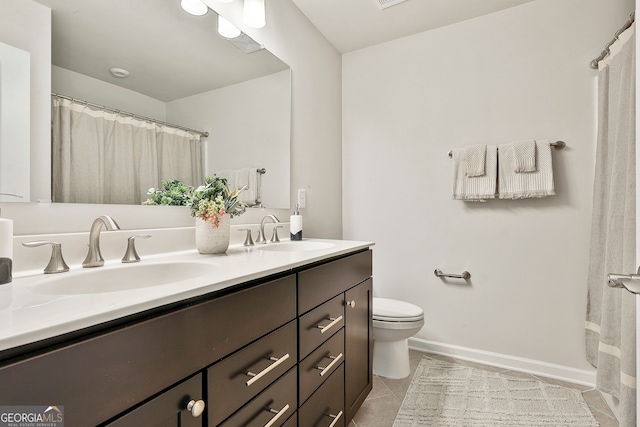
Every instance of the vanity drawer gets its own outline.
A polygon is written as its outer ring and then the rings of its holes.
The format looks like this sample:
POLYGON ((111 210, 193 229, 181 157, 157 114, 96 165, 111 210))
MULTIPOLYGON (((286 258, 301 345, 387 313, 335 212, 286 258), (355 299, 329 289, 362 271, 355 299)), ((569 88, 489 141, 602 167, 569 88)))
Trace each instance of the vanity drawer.
POLYGON ((336 333, 320 347, 299 363, 299 402, 304 402, 329 376, 333 372, 344 362, 344 329, 341 329, 336 333))
POLYGON ((298 427, 298 421, 297 412, 294 412, 293 414, 286 422, 282 427, 298 427))
POLYGON ((342 364, 324 383, 298 411, 299 423, 299 427, 345 427, 344 402, 344 364, 342 364))
POLYGON ((372 272, 372 251, 368 250, 315 267, 298 273, 298 313, 303 314, 370 277, 372 272))
POLYGON ((296 337, 297 323, 293 321, 212 366, 208 371, 208 391, 209 425, 216 425, 222 421, 292 367, 296 364, 297 342, 296 337), (247 371, 257 375, 248 377, 247 371), (269 360, 270 357, 278 360, 269 360))
POLYGON ((203 384, 202 373, 195 376, 179 384, 155 398, 123 416, 111 423, 107 424, 107 427, 138 427, 147 425, 162 426, 201 427, 203 424, 204 416, 199 414, 196 418, 187 408, 189 402, 202 400, 203 392, 202 386, 203 384))
POLYGON ((341 294, 336 297, 307 313, 299 319, 299 327, 300 351, 299 358, 303 359, 338 330, 344 326, 344 296, 341 294))
POLYGON ((4 405, 23 405, 27 402, 60 402, 65 408, 66 421, 73 426, 98 425, 186 378, 255 340, 294 319, 296 315, 296 288, 295 277, 291 275, 169 313, 125 326, 95 337, 85 339, 47 352, 0 366, 0 384, 19 384, 19 387, 0 387, 0 401, 4 405))
MULTIPOLYGON (((263 427, 273 421, 270 427, 278 427, 283 425, 296 410, 297 404, 296 391, 297 371, 294 366, 290 371, 244 406, 241 409, 219 426, 224 427, 263 427)), ((210 421, 209 426, 216 425, 210 421)), ((210 404, 215 405, 215 401, 210 404)))

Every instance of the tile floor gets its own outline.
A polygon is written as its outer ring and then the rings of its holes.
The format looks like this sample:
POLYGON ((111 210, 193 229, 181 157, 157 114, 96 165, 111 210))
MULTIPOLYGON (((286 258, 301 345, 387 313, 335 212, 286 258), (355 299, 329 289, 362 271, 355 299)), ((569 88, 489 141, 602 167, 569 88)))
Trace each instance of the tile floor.
POLYGON ((578 385, 509 370, 464 361, 442 356, 410 350, 411 373, 408 378, 400 380, 392 380, 374 375, 373 387, 372 391, 348 427, 391 427, 409 386, 414 372, 421 358, 425 356, 473 367, 481 369, 485 369, 519 377, 534 378, 553 384, 574 388, 582 392, 584 398, 601 427, 618 427, 619 424, 598 391, 587 386, 578 385))

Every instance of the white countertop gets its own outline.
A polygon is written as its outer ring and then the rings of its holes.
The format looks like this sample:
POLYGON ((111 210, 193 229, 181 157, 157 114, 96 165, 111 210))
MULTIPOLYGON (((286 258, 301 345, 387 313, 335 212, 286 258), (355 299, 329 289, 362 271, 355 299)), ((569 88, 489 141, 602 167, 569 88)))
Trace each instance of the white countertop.
MULTIPOLYGON (((252 280, 279 273, 317 261, 367 248, 374 244, 369 242, 311 239, 304 239, 305 242, 324 242, 332 244, 330 248, 292 252, 263 250, 259 246, 247 247, 232 244, 224 255, 202 255, 194 250, 144 257, 140 263, 122 264, 119 260, 107 261, 103 267, 97 267, 102 270, 129 268, 144 264, 162 264, 168 262, 194 262, 211 264, 210 272, 194 278, 172 283, 128 290, 70 295, 50 295, 37 290, 43 281, 90 274, 95 269, 85 269, 73 264, 69 272, 49 275, 24 273, 23 277, 14 277, 12 284, 0 285, 0 351, 82 329, 158 307, 214 292, 252 280)), ((296 242, 283 241, 282 244, 295 244, 296 242)))

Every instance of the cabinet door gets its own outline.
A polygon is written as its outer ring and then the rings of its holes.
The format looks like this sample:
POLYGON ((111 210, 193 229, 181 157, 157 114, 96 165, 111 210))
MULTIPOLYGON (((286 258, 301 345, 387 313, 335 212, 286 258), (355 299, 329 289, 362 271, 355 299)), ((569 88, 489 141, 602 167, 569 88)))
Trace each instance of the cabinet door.
POLYGON ((372 388, 372 358, 373 354, 372 323, 372 279, 370 278, 349 290, 345 294, 346 305, 345 310, 345 399, 346 421, 347 425, 352 419, 362 404, 372 388))
POLYGON ((202 375, 199 374, 181 383, 111 423, 107 424, 108 427, 189 427, 202 427, 204 416, 195 408, 193 413, 187 409, 189 402, 202 400, 202 375))

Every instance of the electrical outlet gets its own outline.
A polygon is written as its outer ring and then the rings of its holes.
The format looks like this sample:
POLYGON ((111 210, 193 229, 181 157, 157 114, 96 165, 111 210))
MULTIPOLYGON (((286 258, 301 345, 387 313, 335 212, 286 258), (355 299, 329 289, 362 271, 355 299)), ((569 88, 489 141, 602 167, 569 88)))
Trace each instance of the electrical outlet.
POLYGON ((298 193, 297 202, 299 208, 305 208, 306 206, 306 190, 304 189, 298 189, 298 193))

